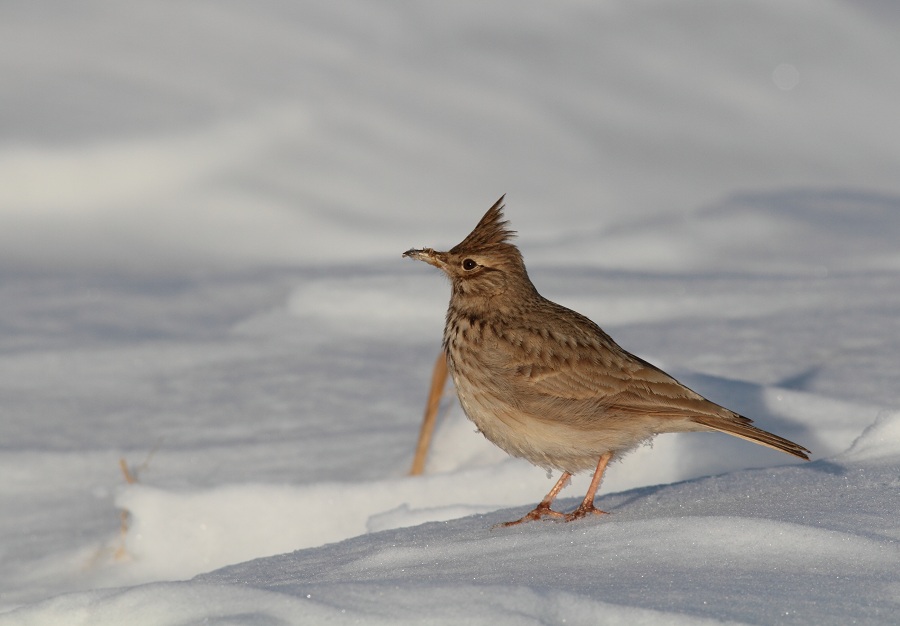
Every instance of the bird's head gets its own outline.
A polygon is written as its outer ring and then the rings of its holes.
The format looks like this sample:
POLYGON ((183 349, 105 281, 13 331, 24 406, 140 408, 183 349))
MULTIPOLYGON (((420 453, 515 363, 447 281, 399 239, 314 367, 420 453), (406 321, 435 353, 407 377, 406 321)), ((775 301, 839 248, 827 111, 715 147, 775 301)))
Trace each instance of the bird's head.
POLYGON ((492 298, 504 293, 512 287, 533 289, 525 268, 521 252, 510 241, 516 234, 510 230, 503 214, 505 196, 501 198, 487 211, 473 231, 461 242, 446 252, 436 251, 430 248, 406 250, 402 256, 423 261, 441 269, 451 280, 454 297, 470 297, 492 298))

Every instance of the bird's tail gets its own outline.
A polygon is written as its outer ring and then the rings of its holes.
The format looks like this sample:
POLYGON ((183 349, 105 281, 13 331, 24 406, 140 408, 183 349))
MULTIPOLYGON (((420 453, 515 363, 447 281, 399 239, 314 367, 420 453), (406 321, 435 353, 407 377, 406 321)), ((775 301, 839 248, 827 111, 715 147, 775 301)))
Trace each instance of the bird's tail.
POLYGON ((736 414, 734 418, 728 418, 704 415, 694 416, 693 421, 716 431, 725 433, 796 456, 805 460, 809 460, 810 450, 791 441, 753 426, 750 419, 736 414))

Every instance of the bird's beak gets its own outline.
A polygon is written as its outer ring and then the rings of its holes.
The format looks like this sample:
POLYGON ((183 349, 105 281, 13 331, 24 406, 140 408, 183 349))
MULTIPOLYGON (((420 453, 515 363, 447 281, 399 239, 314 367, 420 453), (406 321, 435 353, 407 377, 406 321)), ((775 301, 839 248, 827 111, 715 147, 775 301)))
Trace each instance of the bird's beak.
POLYGON ((425 248, 423 249, 411 249, 404 252, 402 256, 417 260, 423 261, 441 269, 446 268, 446 253, 438 252, 430 248, 425 248))

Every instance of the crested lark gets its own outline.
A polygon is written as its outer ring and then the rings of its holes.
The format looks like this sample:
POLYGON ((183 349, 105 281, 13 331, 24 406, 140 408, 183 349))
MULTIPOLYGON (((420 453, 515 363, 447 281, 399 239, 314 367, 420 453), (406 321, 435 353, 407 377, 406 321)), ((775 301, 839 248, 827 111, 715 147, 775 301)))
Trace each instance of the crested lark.
POLYGON ((506 526, 550 516, 568 521, 604 512, 594 507, 594 497, 608 462, 662 432, 720 431, 806 459, 808 449, 751 425, 751 420, 700 396, 651 364, 624 350, 591 320, 540 295, 528 277, 520 250, 509 241, 514 234, 504 219, 502 196, 463 241, 445 253, 428 248, 407 250, 402 256, 424 261, 444 271, 451 280, 452 290, 442 343, 462 408, 484 436, 509 454, 523 458, 540 467, 563 471, 560 479, 533 511, 506 526), (571 513, 563 514, 551 509, 551 504, 573 474, 588 469, 596 469, 584 501, 571 513))

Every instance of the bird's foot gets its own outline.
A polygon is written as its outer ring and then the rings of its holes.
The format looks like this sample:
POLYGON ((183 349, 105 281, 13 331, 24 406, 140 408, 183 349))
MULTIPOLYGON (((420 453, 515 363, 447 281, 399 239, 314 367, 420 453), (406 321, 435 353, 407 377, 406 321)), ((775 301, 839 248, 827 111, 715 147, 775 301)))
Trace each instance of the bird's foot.
POLYGON ((608 513, 595 507, 592 503, 585 505, 583 502, 580 506, 570 513, 564 514, 562 515, 563 521, 568 522, 580 519, 592 515, 608 515, 608 513))
POLYGON ((530 512, 518 520, 498 524, 493 527, 495 528, 515 526, 525 522, 541 520, 547 518, 564 519, 568 516, 565 514, 552 510, 549 505, 542 502, 530 512))

